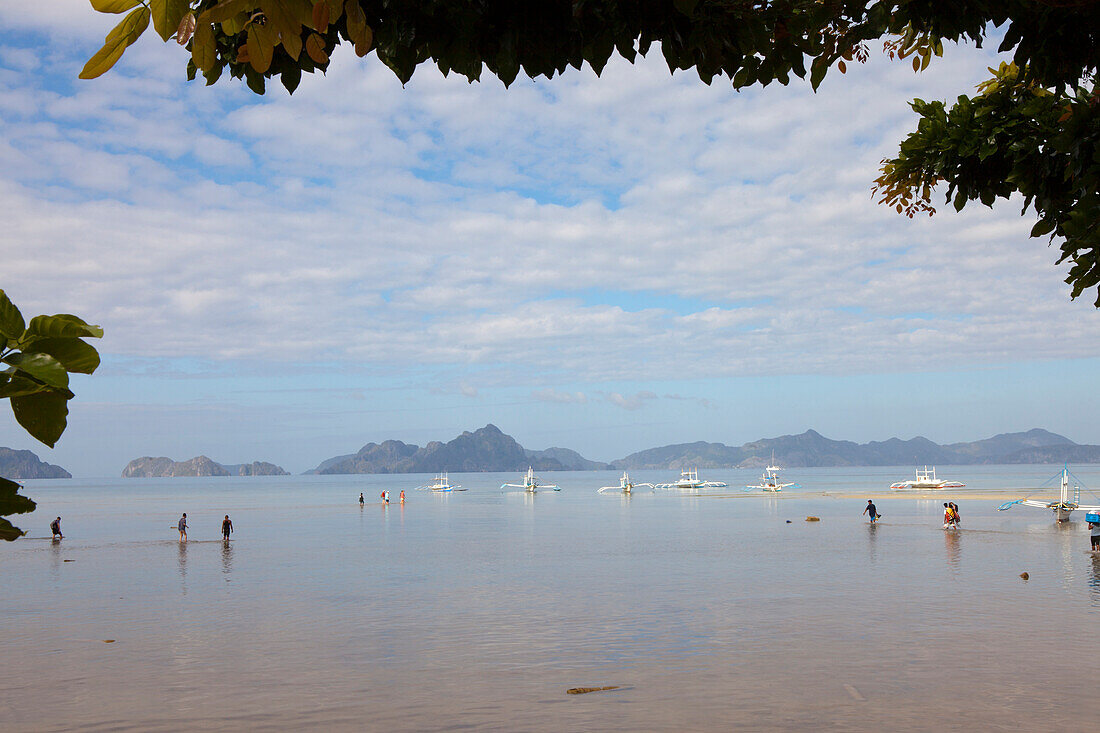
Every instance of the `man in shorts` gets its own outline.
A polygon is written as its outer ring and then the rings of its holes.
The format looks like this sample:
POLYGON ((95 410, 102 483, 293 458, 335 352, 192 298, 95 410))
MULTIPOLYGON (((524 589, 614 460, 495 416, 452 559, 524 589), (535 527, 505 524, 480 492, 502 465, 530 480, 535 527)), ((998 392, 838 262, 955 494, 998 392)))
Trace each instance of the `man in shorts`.
POLYGON ((63 539, 63 536, 60 525, 61 525, 61 517, 57 517, 56 519, 51 522, 50 527, 52 534, 52 539, 63 539))
POLYGON ((184 512, 178 522, 177 527, 180 534, 180 542, 187 542, 187 516, 184 512))
POLYGON ((876 507, 870 499, 869 499, 865 508, 862 514, 868 514, 870 519, 870 524, 875 524, 880 516, 877 511, 876 507))
POLYGON ((1100 552, 1100 522, 1089 522, 1089 527, 1091 531, 1091 550, 1095 552, 1100 552))
POLYGON ((225 515, 222 525, 222 532, 224 541, 228 542, 231 534, 233 530, 233 525, 230 519, 229 515, 225 515))

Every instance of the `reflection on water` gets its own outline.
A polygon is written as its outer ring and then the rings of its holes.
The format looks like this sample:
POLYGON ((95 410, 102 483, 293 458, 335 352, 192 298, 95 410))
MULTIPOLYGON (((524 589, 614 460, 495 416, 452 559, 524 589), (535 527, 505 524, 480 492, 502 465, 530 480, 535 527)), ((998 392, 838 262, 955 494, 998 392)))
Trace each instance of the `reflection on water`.
POLYGON ((1094 606, 1100 606, 1100 553, 1093 552, 1090 557, 1091 565, 1091 572, 1088 578, 1088 582, 1091 592, 1092 601, 1094 606))
MULTIPOLYGON (((173 509, 180 490, 116 484, 83 496, 42 494, 43 516, 57 508, 78 519, 63 559, 58 546, 22 542, 0 550, 0 578, 17 593, 0 594, 0 639, 19 664, 0 677, 0 718, 10 730, 177 730, 185 724, 204 728, 382 730, 856 730, 930 729, 948 720, 957 729, 1086 729, 1100 712, 1094 693, 1100 664, 1094 655, 1051 655, 1047 638, 1020 632, 1028 622, 1055 618, 1061 629, 1095 629, 1100 611, 1100 557, 1087 555, 1088 530, 1059 528, 1045 516, 995 512, 996 502, 967 502, 966 529, 944 533, 938 503, 883 499, 884 523, 868 525, 859 500, 739 494, 718 498, 652 492, 612 502, 590 490, 533 495, 500 493, 501 475, 462 477, 472 491, 452 495, 411 492, 407 504, 353 512, 348 498, 402 485, 394 477, 317 477, 188 485, 196 529, 189 544, 165 539, 163 517, 173 509), (216 529, 229 511, 248 531, 225 544, 216 529), (569 687, 620 685, 616 694, 565 696, 569 687), (58 696, 59 683, 81 692, 79 697, 58 696), (1034 695, 1036 689, 1058 689, 1059 697, 1034 695)), ((600 487, 619 475, 574 478, 600 487)))
POLYGON ((948 529, 943 531, 947 562, 949 567, 953 570, 958 570, 960 562, 960 551, 961 537, 959 530, 948 529))
MULTIPOLYGON (((187 575, 187 557, 188 541, 180 541, 178 544, 178 568, 181 580, 186 581, 187 575)), ((186 583, 184 582, 183 587, 185 593, 186 591, 186 583)))
MULTIPOLYGON (((231 541, 228 539, 224 539, 221 556, 223 574, 228 575, 232 572, 233 549, 231 541)), ((230 579, 226 578, 227 582, 230 579)))
POLYGON ((877 522, 867 522, 867 544, 869 556, 869 561, 873 566, 876 562, 876 549, 877 537, 879 526, 877 522))

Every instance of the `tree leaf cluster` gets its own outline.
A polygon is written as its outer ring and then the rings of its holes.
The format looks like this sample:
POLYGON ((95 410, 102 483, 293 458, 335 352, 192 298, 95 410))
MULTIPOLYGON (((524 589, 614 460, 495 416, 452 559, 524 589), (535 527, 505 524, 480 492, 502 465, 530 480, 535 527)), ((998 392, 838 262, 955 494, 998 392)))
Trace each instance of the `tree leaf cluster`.
MULTIPOLYGON (((974 200, 992 208, 996 199, 1021 194, 1024 200, 1023 213, 1032 208, 1039 219, 1030 232, 1033 237, 1061 238, 1059 263, 1070 262, 1068 282, 1074 298, 1100 284, 1100 89, 1093 85, 1054 90, 1029 80, 1029 76, 1013 64, 1002 64, 973 96, 961 95, 951 106, 939 101, 914 100, 911 105, 919 117, 917 128, 902 141, 896 158, 884 160, 876 186, 882 202, 910 216, 922 211, 933 213, 932 198, 936 184, 947 183, 946 200, 958 211, 974 200)), ((1100 288, 1095 306, 1100 307, 1100 288)))
MULTIPOLYGON (((68 401, 75 396, 69 388, 69 375, 75 373, 92 374, 100 364, 99 353, 83 339, 103 337, 103 330, 71 314, 39 315, 26 322, 21 312, 10 300, 4 291, 0 289, 0 399, 8 399, 17 422, 36 439, 53 448, 67 426, 68 401)), ((14 539, 23 534, 1 517, 33 510, 34 502, 16 494, 17 484, 0 477, 0 539, 14 539)), ((129 0, 95 0, 106 7, 121 7, 129 0)))

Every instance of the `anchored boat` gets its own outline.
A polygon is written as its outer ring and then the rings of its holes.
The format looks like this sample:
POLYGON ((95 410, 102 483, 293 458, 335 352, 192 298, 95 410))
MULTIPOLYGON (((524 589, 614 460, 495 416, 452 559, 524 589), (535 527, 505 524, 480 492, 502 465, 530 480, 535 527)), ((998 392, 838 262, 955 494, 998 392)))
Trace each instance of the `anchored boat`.
POLYGON ((1003 504, 997 509, 1004 511, 1017 504, 1039 508, 1044 508, 1052 511, 1057 522, 1069 521, 1072 511, 1083 510, 1087 512, 1095 512, 1100 511, 1100 506, 1080 505, 1081 488, 1080 481, 1075 475, 1073 489, 1070 488, 1070 479, 1072 475, 1068 470, 1068 466, 1064 466, 1060 476, 1060 492, 1057 500, 1034 500, 1026 497, 1003 504))
POLYGON ((679 479, 675 482, 655 485, 654 488, 658 489, 689 490, 704 488, 719 488, 728 486, 725 482, 707 481, 699 480, 697 468, 695 469, 682 471, 679 479))
POLYGON ((778 472, 782 469, 775 464, 774 454, 773 452, 771 464, 767 466, 760 480, 760 483, 756 485, 745 485, 749 489, 760 489, 766 492, 780 492, 783 488, 800 487, 798 483, 780 483, 778 477, 778 472))
POLYGON ((441 472, 429 483, 417 487, 417 490, 427 490, 439 492, 449 492, 459 490, 466 490, 457 485, 450 485, 447 472, 441 472))
POLYGON ((522 484, 514 484, 506 483, 501 486, 501 490, 512 489, 522 489, 529 493, 534 493, 541 489, 546 490, 560 491, 560 487, 556 485, 542 483, 540 479, 533 474, 533 467, 529 467, 528 472, 524 475, 522 484))
POLYGON ((609 491, 620 491, 624 494, 631 494, 634 488, 639 487, 648 487, 653 488, 653 484, 645 483, 635 484, 630 478, 627 472, 624 471, 623 475, 620 477, 618 486, 608 486, 599 488, 597 493, 603 493, 609 491))
POLYGON ((960 488, 966 486, 963 483, 938 479, 934 467, 930 471, 926 465, 923 471, 919 468, 915 470, 916 478, 891 484, 891 490, 938 490, 948 488, 960 488))

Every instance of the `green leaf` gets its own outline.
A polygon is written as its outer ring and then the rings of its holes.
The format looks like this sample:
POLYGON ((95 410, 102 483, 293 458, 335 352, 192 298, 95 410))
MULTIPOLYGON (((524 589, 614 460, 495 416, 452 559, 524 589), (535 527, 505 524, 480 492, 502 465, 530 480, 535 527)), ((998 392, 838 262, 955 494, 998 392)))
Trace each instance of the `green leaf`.
POLYGON ((77 338, 49 338, 35 341, 32 345, 25 349, 23 353, 41 353, 50 355, 63 365, 69 373, 93 374, 100 363, 100 358, 96 348, 77 338))
POLYGON ((104 13, 119 14, 138 6, 141 0, 90 0, 90 3, 95 10, 104 13))
POLYGON ((2 361, 16 368, 20 371, 52 387, 67 388, 69 380, 68 373, 63 365, 51 355, 44 353, 27 353, 11 353, 4 357, 2 361))
POLYGON ((252 0, 224 0, 198 16, 198 24, 220 23, 227 20, 239 13, 250 10, 255 7, 256 3, 252 0))
POLYGON ((17 422, 35 438, 52 448, 65 430, 67 421, 67 399, 63 394, 53 391, 46 391, 35 394, 10 398, 10 402, 17 422))
POLYGON ((1051 220, 1042 219, 1034 225, 1029 236, 1033 237, 1038 237, 1047 234, 1055 229, 1056 225, 1055 221, 1051 220))
POLYGON ((156 31, 164 41, 170 40, 176 33, 184 16, 189 12, 189 0, 149 0, 149 6, 151 11, 153 24, 156 31))
POLYGON ((14 341, 18 340, 23 334, 26 327, 23 317, 18 309, 10 300, 6 295, 3 290, 0 290, 0 334, 9 340, 14 341))
POLYGON ((820 60, 816 60, 811 66, 811 73, 810 80, 812 89, 816 91, 822 81, 825 77, 828 69, 828 65, 820 60))
POLYGON ((6 520, 0 517, 0 540, 11 541, 18 539, 26 534, 26 532, 19 529, 6 520))
POLYGON ((248 59, 253 69, 262 74, 269 69, 272 61, 274 48, 272 33, 266 26, 260 26, 255 23, 250 23, 247 29, 248 59))
POLYGON ((49 388, 37 382, 23 376, 13 375, 6 381, 0 385, 0 399, 33 394, 44 391, 49 388))
POLYGON ((28 513, 34 511, 36 507, 35 502, 27 497, 18 495, 21 485, 16 482, 0 477, 0 516, 28 513))
POLYGON ((52 316, 43 315, 32 318, 24 336, 24 342, 28 342, 32 339, 49 338, 102 337, 104 331, 101 327, 88 324, 78 317, 70 314, 56 314, 52 316))
POLYGON ((215 66, 217 59, 217 50, 215 45, 214 30, 211 24, 199 18, 192 40, 192 59, 195 66, 203 72, 208 72, 215 66))
POLYGON ((133 44, 147 28, 150 16, 149 8, 142 6, 134 10, 128 15, 108 34, 104 46, 87 62, 78 76, 82 79, 91 79, 96 78, 112 68, 128 47, 133 44))

